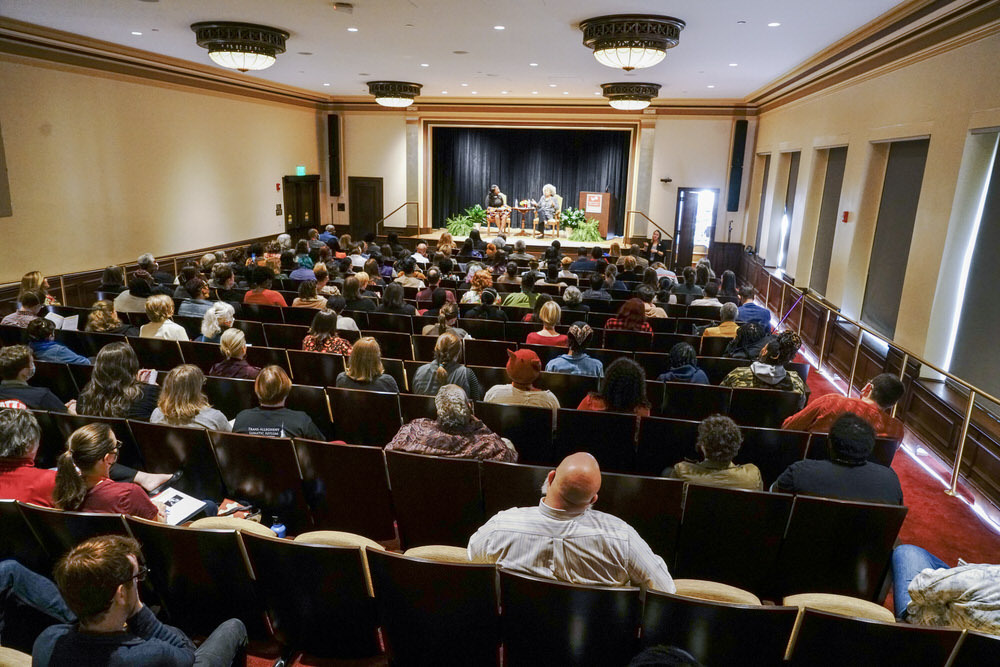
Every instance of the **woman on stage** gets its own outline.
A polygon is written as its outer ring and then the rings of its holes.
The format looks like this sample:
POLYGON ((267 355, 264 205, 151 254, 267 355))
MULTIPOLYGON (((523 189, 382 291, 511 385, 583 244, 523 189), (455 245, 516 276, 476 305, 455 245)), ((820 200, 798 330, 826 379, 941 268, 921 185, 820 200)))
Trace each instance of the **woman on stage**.
POLYGON ((662 239, 662 235, 660 229, 655 229, 652 234, 648 250, 648 259, 650 263, 659 262, 666 262, 666 254, 668 251, 668 242, 662 239))
POLYGON ((538 220, 541 224, 542 228, 542 235, 544 235, 545 227, 546 222, 553 219, 559 207, 558 201, 556 198, 556 190, 554 186, 550 184, 545 184, 542 189, 542 197, 539 201, 532 200, 532 205, 536 208, 538 220))
POLYGON ((495 223, 500 234, 504 233, 508 227, 510 222, 510 213, 511 209, 507 204, 507 199, 505 194, 501 192, 498 185, 492 184, 486 198, 487 222, 487 232, 491 224, 495 223))

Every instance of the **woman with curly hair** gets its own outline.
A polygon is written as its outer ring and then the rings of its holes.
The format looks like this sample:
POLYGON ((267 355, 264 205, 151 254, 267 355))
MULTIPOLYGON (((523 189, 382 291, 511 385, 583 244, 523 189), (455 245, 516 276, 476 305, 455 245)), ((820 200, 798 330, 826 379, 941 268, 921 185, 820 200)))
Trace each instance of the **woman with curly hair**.
POLYGON ((801 338, 794 331, 785 331, 770 339, 763 347, 757 359, 749 366, 734 369, 721 381, 721 386, 777 389, 802 394, 799 407, 804 406, 810 390, 806 384, 796 371, 788 371, 785 367, 795 356, 801 345, 801 338))
POLYGON ((122 322, 115 311, 113 302, 109 300, 101 300, 93 304, 85 326, 85 332, 98 332, 128 335, 138 335, 138 329, 122 322))
POLYGON ((762 349, 769 340, 766 330, 759 322, 747 322, 739 326, 735 336, 726 348, 724 356, 731 358, 754 360, 758 358, 762 349))
POLYGON ((141 370, 136 354, 126 342, 108 344, 101 349, 96 358, 90 381, 83 388, 78 399, 77 410, 79 414, 103 417, 123 417, 131 419, 148 420, 156 405, 160 390, 158 385, 146 381, 151 375, 151 371, 141 370))
POLYGON ((638 331, 653 334, 652 326, 646 321, 646 311, 645 306, 642 300, 638 298, 631 298, 624 303, 620 308, 616 316, 608 319, 605 324, 605 329, 610 330, 615 330, 638 331))
POLYGON ((324 309, 316 314, 313 320, 308 333, 303 340, 302 349, 308 351, 347 355, 351 354, 351 344, 343 338, 339 337, 337 329, 338 315, 332 309, 324 309))
POLYGON ((483 291, 493 285, 492 274, 487 270, 483 269, 476 272, 472 277, 469 290, 461 297, 461 303, 470 303, 477 304, 481 303, 481 296, 483 291))
POLYGON ((607 367, 598 392, 591 392, 579 403, 577 410, 604 411, 626 413, 633 413, 639 416, 650 416, 650 404, 646 396, 646 377, 643 368, 630 359, 622 357, 614 361, 607 367))
POLYGON ((462 364, 464 348, 462 339, 453 333, 447 332, 438 337, 434 351, 434 360, 419 367, 413 377, 411 384, 412 393, 423 395, 436 395, 439 389, 446 384, 454 384, 460 386, 472 400, 482 400, 483 393, 476 374, 462 364))

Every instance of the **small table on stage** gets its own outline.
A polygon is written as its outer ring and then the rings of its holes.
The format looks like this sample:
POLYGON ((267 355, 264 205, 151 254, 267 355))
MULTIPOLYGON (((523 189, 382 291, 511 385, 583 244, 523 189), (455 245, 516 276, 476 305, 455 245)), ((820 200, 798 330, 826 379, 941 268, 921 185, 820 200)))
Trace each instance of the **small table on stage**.
MULTIPOLYGON (((519 213, 520 215, 520 230, 523 232, 525 228, 525 218, 529 213, 533 215, 535 211, 535 207, 523 207, 515 206, 510 209, 519 213)), ((511 221, 510 228, 513 229, 513 218, 511 221)))

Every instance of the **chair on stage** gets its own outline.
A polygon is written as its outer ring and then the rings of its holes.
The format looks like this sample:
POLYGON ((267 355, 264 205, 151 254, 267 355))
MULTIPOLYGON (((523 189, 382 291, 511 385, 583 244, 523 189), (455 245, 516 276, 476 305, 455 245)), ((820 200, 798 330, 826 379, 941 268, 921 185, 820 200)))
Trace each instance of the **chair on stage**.
MULTIPOLYGON (((552 218, 546 221, 544 225, 540 236, 544 238, 546 228, 552 227, 556 236, 560 236, 560 221, 563 202, 563 197, 555 193, 554 198, 556 201, 556 209, 552 218)), ((537 210, 532 220, 532 229, 536 236, 538 223, 540 222, 537 210)))

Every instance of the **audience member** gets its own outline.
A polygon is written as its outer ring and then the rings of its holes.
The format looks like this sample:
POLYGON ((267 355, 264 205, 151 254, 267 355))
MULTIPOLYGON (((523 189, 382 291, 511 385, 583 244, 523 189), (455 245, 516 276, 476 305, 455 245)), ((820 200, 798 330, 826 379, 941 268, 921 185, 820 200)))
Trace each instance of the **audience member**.
POLYGON ((47 387, 30 386, 28 382, 36 373, 31 349, 24 345, 10 345, 0 349, 0 402, 4 403, 1 407, 22 407, 34 410, 43 410, 62 413, 75 410, 76 401, 72 400, 65 404, 47 387))
POLYGON ((419 367, 413 377, 411 389, 412 393, 424 395, 436 395, 439 389, 446 384, 455 384, 461 387, 472 400, 481 400, 483 395, 478 379, 473 371, 462 364, 463 350, 462 339, 452 333, 446 332, 438 337, 434 350, 434 360, 419 367))
POLYGON ((739 289, 739 296, 742 304, 739 306, 738 319, 743 322, 755 322, 761 325, 766 333, 770 333, 772 329, 771 324, 771 313, 767 308, 757 305, 754 301, 755 289, 751 286, 745 286, 739 289))
POLYGON ((401 264, 401 271, 400 275, 396 277, 394 282, 406 287, 412 287, 420 289, 424 289, 426 285, 422 279, 417 274, 417 263, 412 256, 404 259, 401 264))
POLYGON ((47 280, 41 272, 36 270, 26 273, 21 279, 19 292, 22 293, 29 290, 40 290, 44 296, 43 305, 47 306, 52 305, 60 305, 58 300, 49 293, 50 285, 47 280))
POLYGON ((282 295, 278 292, 271 289, 271 286, 274 275, 273 271, 266 267, 256 267, 252 272, 250 277, 251 285, 251 289, 244 295, 243 302, 247 304, 264 305, 286 307, 288 304, 282 295))
POLYGON ((590 283, 590 287, 582 293, 583 300, 596 300, 611 301, 611 296, 605 287, 605 282, 604 277, 601 273, 595 272, 591 274, 590 283))
POLYGON ((717 283, 713 282, 709 282, 703 286, 704 295, 700 298, 690 301, 688 305, 693 306, 713 306, 720 307, 722 304, 717 297, 719 288, 717 283))
POLYGON ((545 367, 546 372, 555 372, 602 377, 605 372, 601 361, 588 355, 586 351, 593 334, 593 330, 586 322, 578 321, 569 326, 568 337, 568 352, 551 359, 545 367))
POLYGON ((326 439, 306 412, 285 408, 285 403, 292 387, 291 380, 283 369, 278 366, 272 365, 263 368, 255 380, 254 387, 259 403, 258 407, 243 410, 237 414, 233 424, 232 432, 259 436, 289 438, 296 437, 322 441, 326 439))
MULTIPOLYGON (((422 331, 422 335, 438 335, 449 332, 463 339, 471 337, 466 330, 456 326, 459 314, 459 307, 454 303, 445 303, 439 308, 437 324, 429 324, 423 327, 422 331)), ((444 290, 438 289, 437 292, 443 292, 444 290)))
POLYGON ((566 310, 573 311, 583 314, 590 312, 590 306, 586 304, 582 303, 583 298, 583 294, 579 288, 571 285, 566 288, 563 292, 562 299, 566 310))
POLYGON ((761 351, 772 339, 758 322, 748 322, 738 326, 736 335, 726 348, 725 356, 731 358, 755 360, 760 356, 761 351))
POLYGON ((568 336, 557 332, 555 327, 560 323, 562 310, 555 301, 547 301, 541 308, 539 312, 539 318, 542 324, 542 330, 529 333, 526 338, 526 344, 547 345, 557 347, 566 347, 568 343, 568 336))
POLYGON ((351 351, 351 344, 345 339, 339 336, 337 328, 338 320, 337 314, 329 308, 316 313, 313 319, 308 333, 303 340, 302 347, 303 351, 321 352, 345 355, 349 355, 351 351))
POLYGON ((524 349, 514 351, 507 349, 509 358, 505 369, 512 383, 505 385, 495 385, 486 392, 484 402, 492 403, 551 408, 554 412, 560 408, 558 399, 551 391, 539 389, 532 385, 541 373, 541 362, 535 351, 524 349))
POLYGON ((705 419, 699 424, 696 449, 703 458, 700 462, 683 461, 663 471, 662 476, 675 478, 692 483, 710 486, 754 490, 762 490, 763 484, 759 469, 753 464, 736 465, 732 461, 739 452, 742 442, 742 435, 739 428, 731 418, 721 415, 714 415, 705 419))
POLYGON ((440 313, 441 308, 448 302, 447 293, 445 290, 438 288, 431 295, 430 307, 423 311, 422 314, 425 317, 437 317, 440 313))
MULTIPOLYGON (((317 282, 313 279, 307 279, 299 284, 297 297, 292 302, 291 307, 296 308, 310 308, 319 310, 323 310, 327 308, 327 297, 317 294, 317 282)), ((311 276, 315 275, 310 271, 311 276)))
POLYGON ((93 304, 85 326, 85 331, 92 332, 111 333, 125 335, 138 335, 138 329, 122 322, 115 310, 113 302, 109 300, 101 300, 93 304))
POLYGON ((684 268, 682 272, 683 282, 674 285, 670 290, 671 296, 675 298, 670 301, 684 304, 703 296, 703 289, 696 284, 696 272, 694 268, 689 266, 684 268))
MULTIPOLYGON (((426 308, 428 304, 432 301, 432 296, 435 291, 440 288, 441 272, 439 268, 433 267, 426 272, 426 279, 427 287, 416 294, 417 308, 426 308)), ((451 290, 443 289, 447 302, 452 303, 457 303, 455 295, 451 290)))
POLYGON ((644 314, 646 319, 655 318, 667 318, 667 313, 660 307, 655 305, 653 301, 655 294, 654 288, 645 284, 641 284, 636 289, 636 296, 642 301, 644 309, 644 314))
POLYGON ((572 260, 568 257, 563 257, 560 261, 560 270, 558 274, 558 278, 563 279, 572 279, 577 280, 579 279, 579 275, 571 270, 572 260))
POLYGON ((163 423, 174 426, 185 426, 200 427, 216 431, 231 431, 231 426, 225 415, 220 411, 212 407, 208 399, 203 392, 206 377, 197 366, 186 364, 175 367, 167 374, 158 400, 157 407, 150 416, 150 423, 163 423))
POLYGON ((502 304, 504 306, 510 306, 526 308, 533 308, 538 295, 534 289, 536 279, 533 274, 527 273, 521 279, 520 292, 514 292, 507 295, 502 304))
POLYGON ((147 421, 155 408, 161 388, 152 380, 156 372, 140 368, 137 356, 131 347, 125 342, 106 344, 97 355, 90 381, 85 385, 80 393, 76 407, 78 414, 102 417, 119 417, 147 421))
POLYGON ((536 323, 541 321, 540 316, 540 312, 543 306, 547 303, 554 301, 553 296, 546 294, 539 294, 536 299, 531 311, 523 315, 521 319, 522 322, 531 323, 536 323))
POLYGON ((658 376, 657 380, 664 382, 684 382, 696 384, 710 384, 706 373, 697 367, 697 353, 690 344, 682 342, 674 345, 669 352, 670 370, 658 376))
POLYGON ((403 286, 395 282, 385 286, 382 297, 382 303, 374 310, 378 312, 416 316, 416 308, 412 305, 405 302, 403 286))
POLYGON ((632 527, 617 517, 592 509, 597 500, 601 482, 601 471, 595 458, 588 453, 576 453, 564 458, 556 470, 549 472, 542 489, 543 498, 537 506, 505 510, 492 517, 469 539, 468 552, 469 561, 495 563, 506 570, 537 577, 584 585, 641 586, 669 593, 675 592, 676 588, 663 559, 656 555, 632 527))
POLYGON ((178 283, 171 290, 165 293, 175 299, 182 300, 188 298, 189 294, 186 286, 188 282, 196 278, 200 277, 200 272, 198 266, 192 263, 183 266, 180 274, 177 279, 178 283))
POLYGON ((223 332, 220 338, 220 349, 224 356, 223 360, 214 364, 209 371, 210 376, 244 379, 256 379, 261 369, 251 365, 245 360, 246 350, 245 334, 241 329, 229 328, 223 332))
POLYGON ((101 283, 97 286, 97 291, 109 294, 117 295, 125 289, 125 273, 123 267, 111 265, 105 268, 102 274, 101 283))
POLYGON ((585 274, 589 274, 597 270, 597 262, 590 258, 588 251, 585 247, 580 246, 577 251, 577 258, 570 264, 569 271, 581 276, 585 274))
POLYGON ((721 282, 721 287, 719 291, 719 296, 724 297, 739 297, 739 293, 737 286, 736 276, 734 272, 730 270, 727 270, 722 273, 721 282))
POLYGON ((330 297, 327 301, 327 306, 337 314, 337 328, 338 332, 343 331, 350 331, 361 332, 355 320, 350 317, 342 315, 346 307, 346 300, 340 295, 330 297))
POLYGON ((622 357, 617 359, 609 365, 602 379, 598 392, 590 392, 577 407, 578 410, 607 411, 612 412, 633 413, 639 416, 650 416, 650 404, 646 396, 646 379, 644 369, 629 358, 622 357))
POLYGON ((604 273, 605 285, 606 290, 620 293, 629 291, 627 287, 618 277, 618 271, 617 266, 613 264, 610 264, 606 266, 604 273))
POLYGON ((638 298, 631 298, 624 302, 618 311, 617 315, 607 320, 604 327, 607 330, 614 330, 635 331, 653 334, 652 326, 645 319, 645 315, 646 309, 644 303, 638 298))
POLYGON ((485 319, 506 322, 508 318, 507 314, 498 306, 494 305, 498 297, 497 292, 492 288, 488 288, 482 291, 480 303, 467 311, 464 317, 467 319, 485 319))
POLYGON ((147 338, 155 338, 167 340, 185 341, 189 340, 187 333, 183 326, 177 324, 170 319, 174 313, 173 299, 165 295, 152 295, 146 302, 146 314, 150 321, 140 327, 140 337, 147 338))
POLYGON ((469 288, 463 295, 461 299, 461 303, 466 304, 476 304, 481 303, 481 296, 484 290, 492 287, 493 283, 492 276, 488 270, 477 270, 472 276, 469 288))
POLYGON ((20 305, 18 310, 6 316, 0 321, 0 325, 5 326, 13 326, 22 328, 26 328, 30 322, 37 318, 44 305, 45 293, 39 288, 22 291, 18 297, 20 305))
POLYGON ((722 305, 720 312, 720 316, 721 320, 719 325, 712 327, 707 327, 702 334, 703 337, 722 337, 735 338, 739 329, 739 325, 735 321, 738 315, 738 307, 732 303, 727 303, 722 305))
POLYGON ((890 438, 900 442, 904 434, 903 423, 890 415, 892 408, 902 397, 904 393, 903 383, 892 373, 882 373, 871 380, 861 389, 860 398, 845 397, 835 393, 827 394, 816 399, 801 411, 787 418, 782 425, 782 429, 817 432, 828 432, 833 423, 840 415, 849 412, 857 415, 869 423, 875 430, 877 436, 890 438))
POLYGON ((162 285, 169 285, 174 283, 175 279, 173 274, 165 271, 161 271, 158 263, 152 254, 148 253, 143 253, 137 260, 139 269, 147 272, 152 277, 153 281, 162 285))
POLYGON ((519 268, 516 262, 511 261, 506 264, 504 273, 499 276, 496 282, 500 284, 520 285, 521 279, 519 272, 519 268))
POLYGON ((0 499, 15 500, 51 508, 56 475, 54 471, 35 467, 35 459, 40 445, 41 429, 35 417, 30 411, 24 409, 2 408, 0 412, 0 499))
POLYGON ((551 242, 549 247, 546 248, 541 259, 547 263, 560 263, 564 256, 561 250, 561 242, 557 239, 551 242))
POLYGON ((114 307, 117 312, 124 313, 144 313, 146 300, 152 295, 152 277, 146 271, 136 271, 128 284, 128 289, 117 296, 114 300, 114 307))
POLYGON ((530 261, 535 258, 532 255, 526 252, 526 245, 523 239, 517 239, 514 244, 514 252, 510 254, 509 259, 514 260, 530 261))
POLYGON ((564 288, 568 285, 559 279, 559 265, 555 263, 551 263, 547 265, 543 278, 535 284, 564 288))
POLYGON ((211 300, 211 290, 207 282, 200 277, 196 277, 188 281, 185 285, 185 299, 180 305, 177 313, 179 316, 198 317, 203 317, 206 312, 212 307, 213 303, 211 300))
POLYGON ((382 362, 380 347, 377 340, 371 337, 363 337, 354 344, 349 358, 346 365, 347 370, 338 374, 335 381, 335 386, 339 388, 356 389, 393 393, 399 393, 398 384, 393 376, 385 372, 382 362))
POLYGON ((757 360, 750 365, 733 369, 721 382, 721 386, 777 389, 795 392, 801 394, 800 407, 805 405, 810 389, 796 371, 787 371, 785 367, 794 357, 801 345, 801 339, 794 331, 784 331, 764 345, 757 360))
POLYGON ((790 493, 866 502, 901 505, 904 499, 898 477, 892 469, 867 460, 873 450, 875 442, 875 431, 864 419, 852 413, 844 413, 831 426, 828 438, 829 460, 806 460, 795 462, 785 470, 771 486, 771 490, 790 493))
POLYGON ((29 344, 35 360, 45 362, 91 365, 90 359, 76 353, 66 346, 55 341, 55 335, 56 327, 55 323, 47 319, 39 317, 30 322, 27 327, 27 333, 29 344))
POLYGON ((219 343, 223 332, 235 324, 235 309, 231 304, 217 300, 205 313, 202 319, 201 329, 201 335, 194 340, 198 342, 219 343))
POLYGON ((517 452, 473 415, 472 406, 467 394, 459 385, 445 383, 435 394, 436 419, 418 418, 402 426, 395 436, 384 448, 389 451, 400 451, 437 456, 509 462, 517 462, 517 452))
POLYGON ((343 297, 345 301, 346 310, 370 312, 376 310, 377 304, 375 298, 369 298, 362 294, 361 285, 359 278, 359 274, 345 278, 344 283, 343 297))

